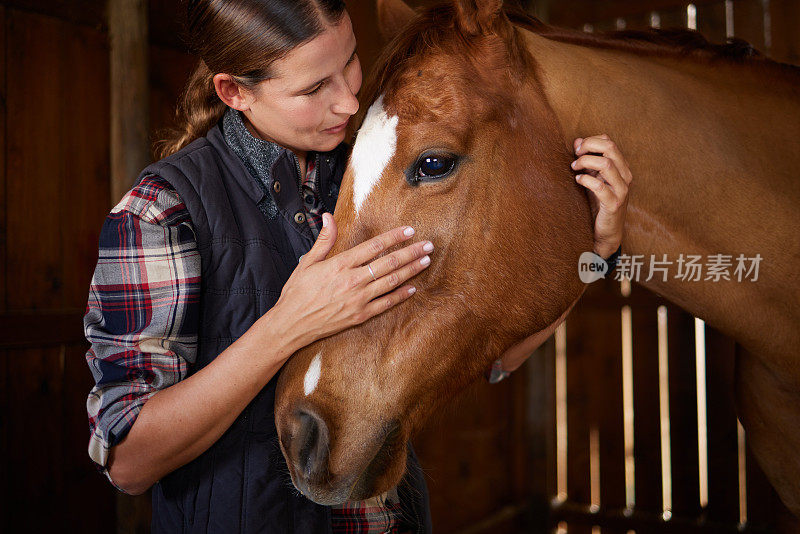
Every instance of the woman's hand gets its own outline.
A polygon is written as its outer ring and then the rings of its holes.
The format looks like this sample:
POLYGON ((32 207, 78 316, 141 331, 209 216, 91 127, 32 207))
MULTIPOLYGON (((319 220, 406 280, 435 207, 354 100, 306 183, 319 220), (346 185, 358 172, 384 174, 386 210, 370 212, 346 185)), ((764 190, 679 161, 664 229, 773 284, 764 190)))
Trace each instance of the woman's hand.
POLYGON ((414 230, 408 226, 396 228, 366 241, 333 257, 325 259, 337 239, 337 228, 332 215, 325 213, 323 217, 323 227, 312 249, 304 255, 284 287, 276 306, 269 312, 273 321, 279 318, 289 327, 286 332, 292 334, 293 348, 297 350, 315 341, 365 321, 407 299, 416 291, 412 285, 398 286, 425 269, 430 263, 429 253, 434 249, 430 241, 417 242, 374 260, 376 256, 414 236, 414 230))
MULTIPOLYGON (((628 190, 632 180, 632 173, 618 148, 608 135, 601 135, 575 139, 574 148, 577 158, 572 164, 573 170, 589 172, 577 174, 576 181, 591 191, 590 200, 594 219, 594 252, 606 259, 618 249, 622 240, 628 197, 628 190)), ((497 382, 522 365, 542 343, 548 339, 562 322, 577 301, 577 299, 556 321, 547 327, 508 349, 494 365, 488 375, 491 382, 497 382)))
POLYGON ((575 154, 579 157, 572 163, 572 168, 577 171, 589 171, 576 176, 577 182, 591 191, 590 200, 595 221, 594 230, 594 252, 606 259, 618 249, 622 240, 628 197, 628 190, 632 180, 632 173, 618 148, 608 135, 603 135, 574 139, 575 154))

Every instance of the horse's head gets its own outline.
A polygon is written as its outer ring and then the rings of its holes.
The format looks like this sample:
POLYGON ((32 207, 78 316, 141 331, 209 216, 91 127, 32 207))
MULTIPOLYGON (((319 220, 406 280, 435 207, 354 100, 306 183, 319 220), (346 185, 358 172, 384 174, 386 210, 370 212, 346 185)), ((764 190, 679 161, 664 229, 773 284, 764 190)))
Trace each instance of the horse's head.
POLYGON ((505 348, 554 322, 583 290, 577 268, 579 255, 592 247, 590 206, 570 171, 571 154, 536 79, 535 66, 518 32, 501 9, 502 1, 469 1, 442 4, 416 15, 390 43, 366 97, 369 103, 344 179, 335 213, 340 235, 332 255, 400 224, 414 226, 418 236, 435 244, 431 265, 412 281, 419 291, 409 300, 359 326, 310 345, 290 358, 279 379, 275 412, 282 448, 295 486, 312 499, 324 504, 363 499, 396 485, 405 471, 407 438, 435 408, 479 378, 505 348), (304 379, 314 376, 314 388, 304 388, 304 379))

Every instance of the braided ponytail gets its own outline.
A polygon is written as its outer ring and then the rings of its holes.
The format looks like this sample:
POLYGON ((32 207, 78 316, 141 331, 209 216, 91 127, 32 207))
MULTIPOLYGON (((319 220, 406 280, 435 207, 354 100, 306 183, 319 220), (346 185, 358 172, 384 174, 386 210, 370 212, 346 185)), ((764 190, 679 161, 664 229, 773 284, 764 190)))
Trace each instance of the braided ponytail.
POLYGON ((191 75, 182 94, 176 110, 176 119, 179 126, 167 132, 167 137, 160 140, 156 143, 156 155, 159 160, 176 152, 196 139, 203 136, 221 119, 227 106, 218 97, 213 82, 213 75, 203 60, 200 60, 194 71, 191 75))

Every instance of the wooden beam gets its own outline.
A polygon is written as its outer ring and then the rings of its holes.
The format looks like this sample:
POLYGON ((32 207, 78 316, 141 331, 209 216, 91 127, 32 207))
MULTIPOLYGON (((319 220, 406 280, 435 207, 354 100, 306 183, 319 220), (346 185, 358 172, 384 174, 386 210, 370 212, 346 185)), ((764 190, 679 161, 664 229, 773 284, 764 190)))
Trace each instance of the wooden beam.
MULTIPOLYGON (((111 205, 115 205, 132 185, 141 171, 151 160, 149 132, 150 105, 149 80, 148 6, 146 0, 108 0, 111 77, 111 205)), ((149 496, 127 496, 119 494, 117 498, 117 534, 139 532, 150 523, 149 496)))
POLYGON ((141 170, 150 162, 149 133, 148 37, 147 2, 143 0, 108 0, 110 51, 111 100, 111 205, 115 205, 131 186, 141 170))
POLYGON ((7 205, 8 199, 6 181, 7 146, 6 141, 7 105, 7 90, 6 79, 7 65, 6 44, 7 40, 6 25, 6 10, 5 6, 0 5, 0 59, 0 97, 0 229, 0 310, 5 311, 7 307, 7 270, 6 266, 7 260, 7 205))

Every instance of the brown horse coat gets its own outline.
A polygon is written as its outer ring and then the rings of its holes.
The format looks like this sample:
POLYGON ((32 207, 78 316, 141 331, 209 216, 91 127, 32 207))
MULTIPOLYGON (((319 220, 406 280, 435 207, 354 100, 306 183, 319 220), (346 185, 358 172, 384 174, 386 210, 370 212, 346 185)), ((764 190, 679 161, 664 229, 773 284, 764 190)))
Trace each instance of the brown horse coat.
POLYGON ((713 47, 694 34, 657 32, 601 37, 555 29, 518 14, 503 12, 500 0, 446 2, 416 15, 407 8, 392 10, 397 0, 385 4, 395 27, 407 23, 386 50, 364 98, 372 105, 354 147, 335 213, 340 235, 332 255, 384 230, 408 223, 438 247, 430 267, 413 280, 419 291, 413 298, 364 324, 306 347, 289 361, 280 378, 275 417, 283 440, 294 431, 298 411, 312 411, 327 424, 328 454, 326 476, 305 480, 295 467, 297 451, 284 449, 293 479, 320 503, 360 498, 389 489, 404 472, 402 445, 427 415, 475 379, 507 347, 554 321, 586 288, 577 277, 577 257, 592 247, 592 224, 586 193, 571 179, 571 139, 600 131, 608 133, 623 150, 636 178, 630 189, 623 250, 626 254, 674 258, 681 254, 762 256, 757 282, 653 280, 642 283, 729 335, 748 350, 737 360, 737 403, 752 449, 784 501, 796 514, 800 513, 800 370, 797 347, 800 342, 800 235, 797 228, 800 185, 794 174, 800 150, 800 70, 756 56, 746 46, 713 47), (430 154, 454 161, 453 170, 441 180, 418 179, 421 158, 430 154), (314 391, 304 395, 303 382, 314 359, 320 364, 314 391))

